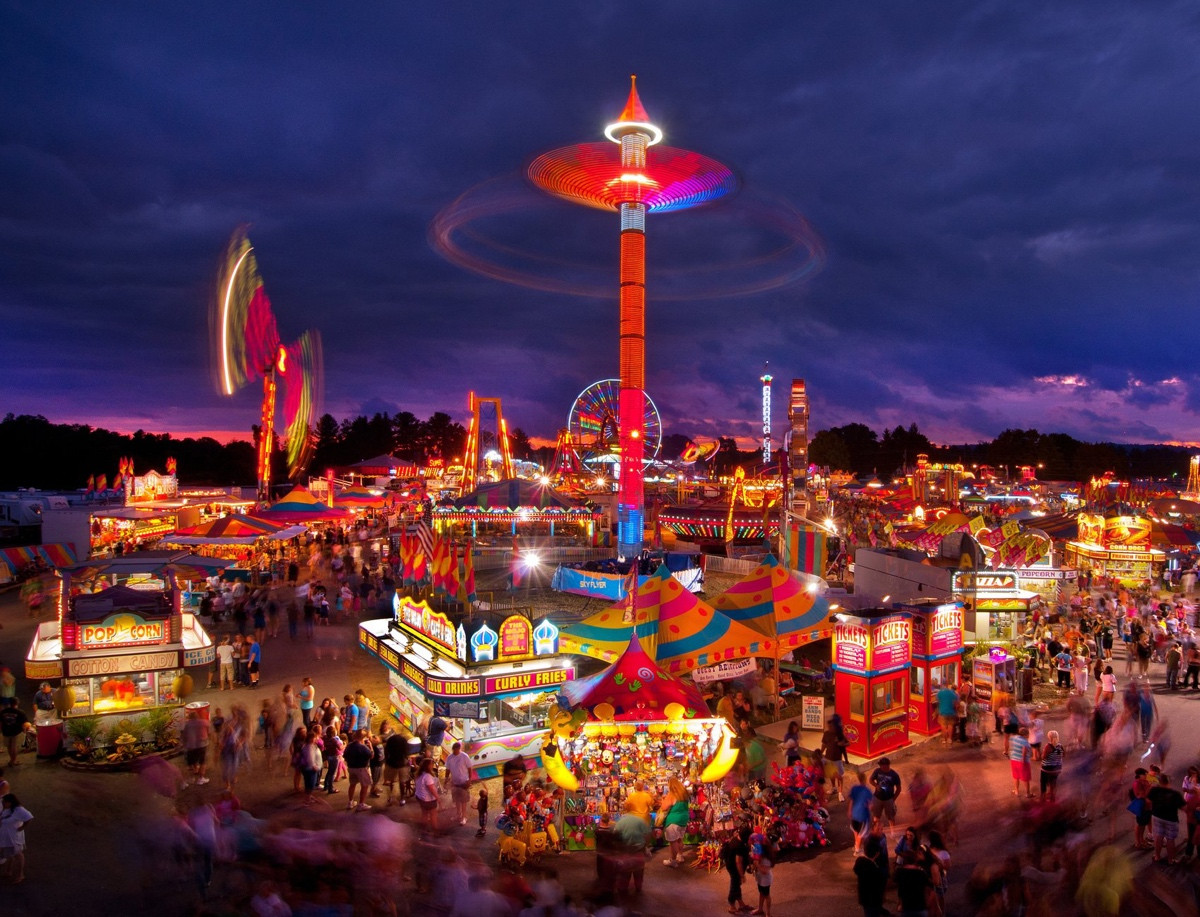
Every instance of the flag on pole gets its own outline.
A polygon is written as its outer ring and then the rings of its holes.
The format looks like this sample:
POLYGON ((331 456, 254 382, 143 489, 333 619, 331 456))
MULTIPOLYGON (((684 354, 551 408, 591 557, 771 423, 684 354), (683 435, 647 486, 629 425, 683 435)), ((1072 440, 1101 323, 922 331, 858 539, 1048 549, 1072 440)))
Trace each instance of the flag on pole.
POLYGON ((444 577, 445 571, 443 566, 446 548, 446 540, 436 536, 434 543, 434 548, 430 564, 431 586, 436 593, 445 593, 444 577))
POLYGON ((425 557, 431 557, 433 553, 434 541, 434 535, 429 525, 425 520, 417 521, 415 526, 416 532, 416 536, 423 551, 425 557))
POLYGON ((428 570, 428 554, 426 550, 425 543, 418 535, 414 545, 413 556, 414 554, 413 567, 413 579, 415 583, 420 583, 425 580, 428 570))
POLYGON ((465 605, 472 605, 476 600, 475 581, 472 546, 469 542, 465 549, 460 556, 458 569, 459 573, 457 596, 459 602, 465 605))
POLYGON ((514 591, 520 587, 522 581, 523 567, 518 538, 514 536, 513 540, 510 579, 510 586, 514 591))

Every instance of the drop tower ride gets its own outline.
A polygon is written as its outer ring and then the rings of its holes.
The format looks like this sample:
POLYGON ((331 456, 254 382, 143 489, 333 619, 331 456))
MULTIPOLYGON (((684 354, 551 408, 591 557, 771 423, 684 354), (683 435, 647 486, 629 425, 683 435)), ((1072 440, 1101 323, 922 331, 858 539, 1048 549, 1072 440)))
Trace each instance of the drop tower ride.
POLYGON ((730 193, 737 185, 732 172, 724 165, 693 152, 659 145, 664 133, 649 120, 638 94, 634 75, 628 100, 617 121, 607 126, 603 134, 619 148, 602 143, 581 144, 557 149, 538 157, 529 167, 528 176, 541 189, 576 203, 620 214, 619 278, 619 349, 620 391, 619 412, 618 557, 633 561, 641 555, 644 538, 644 432, 645 401, 646 217, 649 212, 665 212, 695 207, 730 193))

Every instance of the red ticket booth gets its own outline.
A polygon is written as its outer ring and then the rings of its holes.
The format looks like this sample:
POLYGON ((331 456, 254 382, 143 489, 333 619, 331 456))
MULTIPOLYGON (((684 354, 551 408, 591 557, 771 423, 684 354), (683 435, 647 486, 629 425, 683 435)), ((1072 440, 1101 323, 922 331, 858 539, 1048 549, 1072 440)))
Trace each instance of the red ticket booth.
POLYGON ((891 609, 860 612, 856 615, 837 614, 833 635, 833 667, 835 674, 835 709, 840 714, 849 744, 848 752, 864 757, 874 757, 909 744, 908 690, 911 659, 911 619, 908 613, 891 609))
POLYGON ((957 687, 962 681, 962 656, 965 651, 964 632, 964 605, 959 602, 903 607, 912 616, 911 639, 911 660, 908 713, 910 730, 921 735, 937 735, 940 731, 936 696, 943 686, 957 687))

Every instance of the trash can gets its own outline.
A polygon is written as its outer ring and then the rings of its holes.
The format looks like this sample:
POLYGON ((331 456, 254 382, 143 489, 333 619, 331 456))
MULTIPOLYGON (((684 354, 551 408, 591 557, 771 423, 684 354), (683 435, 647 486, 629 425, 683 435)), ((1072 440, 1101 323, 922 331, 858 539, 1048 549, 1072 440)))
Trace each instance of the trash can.
POLYGON ((1015 691, 1017 703, 1032 703, 1033 697, 1033 670, 1026 668, 1017 669, 1015 691))
POLYGON ((210 720, 210 704, 207 702, 197 701, 185 705, 185 710, 189 712, 194 711, 198 712, 201 719, 210 720))
POLYGON ((52 719, 39 722, 36 726, 38 753, 38 757, 51 758, 59 755, 63 745, 64 734, 63 721, 59 719, 52 719))

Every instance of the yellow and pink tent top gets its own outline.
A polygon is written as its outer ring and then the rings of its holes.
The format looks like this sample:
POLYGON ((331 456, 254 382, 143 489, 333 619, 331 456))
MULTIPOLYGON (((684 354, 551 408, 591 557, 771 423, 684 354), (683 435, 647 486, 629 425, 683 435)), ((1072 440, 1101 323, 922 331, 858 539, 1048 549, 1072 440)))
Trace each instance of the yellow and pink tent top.
POLYGON ((686 589, 662 566, 637 589, 635 620, 630 620, 630 604, 625 600, 563 629, 560 634, 560 650, 614 662, 626 651, 635 632, 642 645, 659 666, 669 673, 679 674, 724 661, 755 656, 775 656, 775 640, 715 610, 686 589))
POLYGON ((780 650, 786 650, 832 635, 829 603, 825 596, 826 583, 818 577, 787 569, 772 555, 768 554, 752 572, 714 600, 713 607, 719 612, 768 639, 777 640, 780 650))
POLYGON ((277 522, 300 522, 348 518, 350 514, 346 509, 332 508, 320 501, 304 485, 297 485, 281 499, 267 508, 253 513, 256 518, 277 522))

